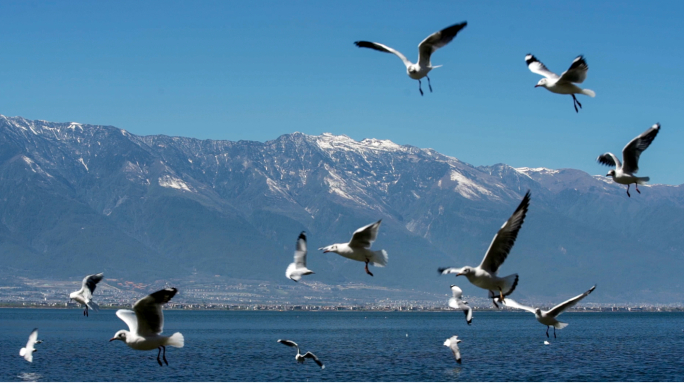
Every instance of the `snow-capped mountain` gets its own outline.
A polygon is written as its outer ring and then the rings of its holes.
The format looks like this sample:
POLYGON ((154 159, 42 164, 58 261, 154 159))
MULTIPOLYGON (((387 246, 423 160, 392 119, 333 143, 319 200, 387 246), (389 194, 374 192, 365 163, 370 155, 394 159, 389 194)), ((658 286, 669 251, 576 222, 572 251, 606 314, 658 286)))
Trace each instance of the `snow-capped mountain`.
POLYGON ((623 188, 605 178, 570 169, 514 168, 501 164, 477 167, 431 150, 374 139, 354 140, 346 136, 288 134, 268 142, 203 140, 162 136, 137 136, 115 127, 70 123, 54 123, 0 115, 0 262, 12 273, 46 277, 73 276, 103 270, 124 277, 143 279, 182 276, 192 271, 268 281, 282 281, 299 231, 306 230, 309 235, 309 267, 317 274, 312 278, 323 282, 364 282, 384 286, 441 292, 457 281, 468 295, 485 295, 461 278, 437 277, 437 266, 478 265, 498 227, 508 218, 527 189, 533 190, 530 212, 511 254, 501 269, 501 274, 520 273, 519 296, 559 300, 597 283, 596 301, 623 301, 628 297, 662 303, 682 302, 680 277, 684 269, 684 189, 680 186, 651 185, 628 199, 623 188), (388 250, 390 264, 371 277, 364 274, 363 264, 315 251, 319 246, 346 241, 355 229, 382 218, 383 222, 375 248, 388 250))

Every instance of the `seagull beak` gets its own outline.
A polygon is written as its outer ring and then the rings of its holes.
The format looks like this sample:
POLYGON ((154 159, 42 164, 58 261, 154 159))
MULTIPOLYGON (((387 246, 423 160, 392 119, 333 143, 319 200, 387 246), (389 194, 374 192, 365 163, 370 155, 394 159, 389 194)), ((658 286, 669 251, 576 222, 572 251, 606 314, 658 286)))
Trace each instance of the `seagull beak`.
POLYGON ((111 342, 113 341, 116 340, 116 338, 112 338, 108 341, 111 342))
POLYGON ((606 174, 606 176, 610 176, 610 174, 606 174))
POLYGON ((534 88, 540 87, 539 86, 539 85, 535 85, 534 88))
POLYGON ((456 276, 460 276, 464 274, 462 273, 460 273, 460 272, 456 274, 456 276))

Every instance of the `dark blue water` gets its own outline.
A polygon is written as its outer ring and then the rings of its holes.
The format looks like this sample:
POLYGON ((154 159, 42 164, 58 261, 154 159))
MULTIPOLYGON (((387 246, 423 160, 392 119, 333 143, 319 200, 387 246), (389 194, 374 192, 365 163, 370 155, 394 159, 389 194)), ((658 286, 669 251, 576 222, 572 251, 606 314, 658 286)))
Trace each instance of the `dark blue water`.
POLYGON ((461 312, 428 313, 166 311, 165 334, 184 333, 186 345, 183 349, 167 348, 168 367, 158 367, 155 351, 134 351, 120 341, 108 342, 115 332, 126 327, 111 310, 105 310, 85 318, 79 310, 0 309, 0 381, 385 381, 684 381, 684 313, 566 313, 560 318, 570 326, 558 332, 558 339, 549 338, 551 345, 545 346, 545 327, 537 323, 530 313, 476 312, 472 326, 466 325, 461 312), (310 360, 301 366, 294 361, 294 349, 277 343, 280 338, 295 340, 304 349, 313 351, 327 365, 323 371, 310 360), (34 327, 38 327, 44 343, 37 346, 33 364, 27 362, 17 354, 34 327), (462 365, 458 365, 443 341, 456 333, 461 340, 462 365))

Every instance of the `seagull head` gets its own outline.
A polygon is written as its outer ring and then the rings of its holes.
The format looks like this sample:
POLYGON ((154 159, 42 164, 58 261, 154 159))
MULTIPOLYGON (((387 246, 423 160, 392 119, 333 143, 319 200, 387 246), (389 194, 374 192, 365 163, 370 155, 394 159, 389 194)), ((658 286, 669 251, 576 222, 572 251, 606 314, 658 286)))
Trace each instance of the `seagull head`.
POLYGON ((542 314, 541 313, 541 309, 539 308, 535 308, 535 315, 540 316, 540 318, 542 314))
POLYGON ((616 173, 615 170, 610 170, 606 175, 606 176, 610 176, 615 177, 616 173))
POLYGON ((116 340, 121 340, 125 342, 126 341, 126 337, 128 332, 125 330, 120 330, 114 335, 115 336, 108 341, 110 342, 116 340))
POLYGON ((539 80, 539 82, 535 85, 535 89, 537 87, 546 87, 548 86, 546 77, 539 80))
POLYGON ((336 252, 337 250, 337 244, 334 244, 332 245, 320 248, 319 249, 319 250, 323 250, 324 253, 332 252, 336 252))
POLYGON ((471 274, 472 272, 472 268, 468 266, 464 267, 463 267, 460 272, 456 274, 456 276, 460 276, 463 275, 467 276, 471 274))

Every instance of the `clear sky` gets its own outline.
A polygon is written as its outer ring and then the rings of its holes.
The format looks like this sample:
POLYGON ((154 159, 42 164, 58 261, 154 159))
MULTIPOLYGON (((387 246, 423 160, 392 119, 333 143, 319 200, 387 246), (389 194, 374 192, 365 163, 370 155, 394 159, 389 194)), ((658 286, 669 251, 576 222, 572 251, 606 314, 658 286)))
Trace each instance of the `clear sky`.
POLYGON ((517 167, 579 168, 593 174, 605 174, 609 168, 596 164, 595 158, 607 150, 618 154, 626 143, 656 122, 662 123, 662 131, 642 157, 640 175, 651 177, 651 183, 684 184, 684 163, 680 159, 684 145, 684 1, 441 1, 196 1, 0 1, 0 114, 53 121, 114 125, 139 135, 162 134, 214 139, 267 141, 289 132, 345 134, 355 139, 377 138, 436 150, 477 166, 504 163, 517 167), (353 46, 354 40, 374 40, 398 49, 415 61, 418 43, 430 33, 464 20, 469 24, 449 45, 434 53, 432 63, 445 65, 431 72, 433 92, 420 97, 417 82, 407 77, 404 66, 395 56, 353 46), (590 68, 583 86, 594 90, 598 97, 577 96, 585 108, 576 114, 570 97, 533 87, 541 77, 528 71, 523 56, 532 52, 553 71, 561 74, 578 54, 584 54, 590 68))

